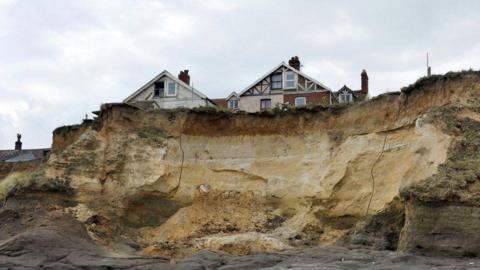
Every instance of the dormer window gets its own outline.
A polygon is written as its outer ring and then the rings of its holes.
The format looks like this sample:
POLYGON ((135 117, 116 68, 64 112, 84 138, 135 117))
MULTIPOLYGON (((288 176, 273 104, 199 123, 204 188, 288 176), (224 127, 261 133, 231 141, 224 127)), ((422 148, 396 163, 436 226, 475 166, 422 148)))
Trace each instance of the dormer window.
POLYGON ((282 73, 276 73, 271 75, 271 89, 282 89, 283 84, 282 79, 282 73))
POLYGON ((285 89, 292 89, 296 88, 297 84, 297 77, 295 73, 296 72, 290 71, 286 71, 285 74, 285 89))
POLYGON ((239 105, 239 101, 235 99, 232 99, 228 101, 228 108, 231 109, 238 109, 239 105))
POLYGON ((171 81, 169 83, 168 81, 167 87, 168 85, 167 92, 167 96, 176 96, 177 94, 177 84, 175 82, 171 81))
POLYGON ((164 81, 158 81, 160 82, 155 82, 154 87, 154 96, 157 97, 163 97, 164 95, 164 85, 165 85, 164 81))

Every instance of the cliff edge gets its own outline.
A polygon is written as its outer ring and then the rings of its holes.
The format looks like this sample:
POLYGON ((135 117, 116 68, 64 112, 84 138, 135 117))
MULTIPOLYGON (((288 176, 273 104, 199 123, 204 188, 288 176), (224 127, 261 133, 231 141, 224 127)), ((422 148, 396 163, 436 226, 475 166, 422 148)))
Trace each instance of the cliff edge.
POLYGON ((237 255, 245 255, 261 252, 279 252, 307 246, 329 246, 334 245, 462 256, 480 256, 480 243, 476 236, 480 226, 477 221, 480 210, 480 134, 480 73, 474 70, 424 78, 399 92, 380 95, 368 101, 347 106, 313 107, 257 113, 232 113, 210 109, 146 111, 126 104, 104 104, 96 121, 55 129, 52 150, 47 162, 30 173, 10 173, 0 183, 0 193, 4 199, 2 211, 20 211, 18 202, 33 194, 42 206, 52 195, 59 202, 46 208, 46 215, 58 215, 78 224, 94 244, 105 253, 126 256, 160 256, 177 259, 205 249, 237 255))

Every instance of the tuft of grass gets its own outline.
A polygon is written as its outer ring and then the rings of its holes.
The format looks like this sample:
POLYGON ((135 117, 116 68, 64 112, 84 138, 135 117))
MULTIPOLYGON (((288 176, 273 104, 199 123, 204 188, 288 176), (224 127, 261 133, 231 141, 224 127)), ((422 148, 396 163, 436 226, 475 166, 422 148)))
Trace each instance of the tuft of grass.
POLYGON ((137 136, 141 138, 155 144, 163 144, 168 137, 168 135, 166 131, 160 128, 150 127, 145 127, 137 130, 137 136))
POLYGON ((71 192, 68 181, 62 181, 58 179, 50 179, 46 177, 45 172, 45 168, 43 167, 31 172, 25 172, 13 173, 5 178, 0 182, 0 199, 3 200, 15 194, 28 189, 32 190, 53 191, 58 191, 71 192))

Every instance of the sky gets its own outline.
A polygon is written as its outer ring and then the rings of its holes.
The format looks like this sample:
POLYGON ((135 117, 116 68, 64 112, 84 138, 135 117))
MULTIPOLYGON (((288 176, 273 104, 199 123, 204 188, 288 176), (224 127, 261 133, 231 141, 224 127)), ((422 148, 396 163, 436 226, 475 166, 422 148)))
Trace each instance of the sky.
POLYGON ((302 71, 334 90, 338 90, 345 84, 354 89, 360 89, 360 72, 365 68, 369 75, 370 95, 374 96, 387 91, 396 91, 426 74, 426 52, 430 54, 430 63, 434 75, 462 69, 480 69, 480 1, 400 0, 327 1, 239 0, 185 0, 165 1, 143 0, 0 0, 0 149, 13 149, 16 133, 21 133, 24 148, 41 148, 51 146, 52 132, 56 127, 78 123, 103 103, 119 102, 165 69, 176 75, 182 69, 189 69, 193 86, 211 98, 225 97, 233 91, 240 91, 276 65, 298 55, 302 64, 302 71))

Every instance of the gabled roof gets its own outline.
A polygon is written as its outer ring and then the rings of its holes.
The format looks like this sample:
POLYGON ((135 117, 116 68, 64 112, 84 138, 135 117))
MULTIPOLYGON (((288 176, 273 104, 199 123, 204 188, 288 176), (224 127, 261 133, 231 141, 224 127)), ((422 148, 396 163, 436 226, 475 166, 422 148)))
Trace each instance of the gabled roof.
POLYGON ((344 85, 343 87, 338 90, 339 91, 334 92, 335 95, 338 95, 338 93, 343 92, 353 92, 351 93, 355 92, 350 88, 348 86, 344 85))
POLYGON ((326 86, 318 81, 309 76, 302 72, 288 65, 284 62, 282 61, 281 63, 276 66, 272 69, 247 87, 239 93, 239 96, 241 96, 251 88, 264 79, 283 66, 299 75, 300 75, 319 85, 325 89, 327 91, 331 91, 331 89, 326 86))
POLYGON ((164 76, 165 76, 191 91, 200 97, 204 99, 208 99, 209 98, 198 90, 194 88, 180 80, 175 76, 174 76, 169 72, 166 70, 164 70, 132 94, 122 101, 125 103, 128 102, 135 97, 145 90, 153 84, 158 80, 164 76))
POLYGON ((332 93, 335 98, 339 98, 338 97, 341 92, 348 92, 352 93, 355 98, 360 99, 365 99, 366 94, 361 90, 353 90, 347 86, 345 85, 337 91, 332 93))
POLYGON ((230 95, 225 98, 227 100, 229 100, 231 97, 236 96, 234 97, 239 97, 239 96, 234 90, 230 95))
POLYGON ((218 98, 220 99, 212 99, 212 101, 216 106, 224 108, 227 108, 227 100, 223 98, 218 98))

